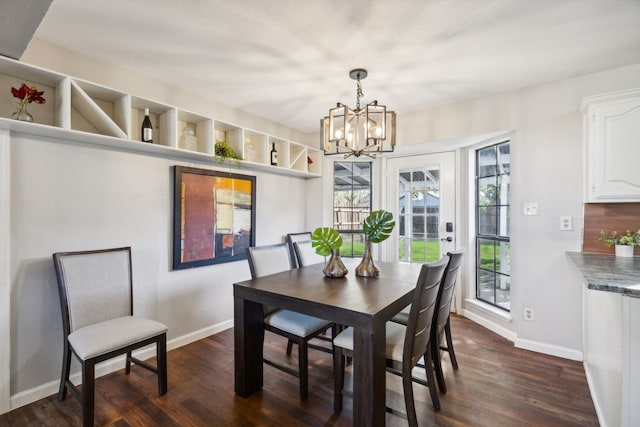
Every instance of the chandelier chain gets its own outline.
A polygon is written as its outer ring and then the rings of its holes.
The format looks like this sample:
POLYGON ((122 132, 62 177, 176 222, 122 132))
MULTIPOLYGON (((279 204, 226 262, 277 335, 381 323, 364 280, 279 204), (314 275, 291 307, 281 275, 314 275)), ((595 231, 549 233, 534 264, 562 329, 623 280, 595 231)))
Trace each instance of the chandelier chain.
POLYGON ((356 109, 359 111, 361 109, 360 104, 360 100, 363 96, 363 92, 360 80, 358 77, 357 82, 357 96, 356 109))

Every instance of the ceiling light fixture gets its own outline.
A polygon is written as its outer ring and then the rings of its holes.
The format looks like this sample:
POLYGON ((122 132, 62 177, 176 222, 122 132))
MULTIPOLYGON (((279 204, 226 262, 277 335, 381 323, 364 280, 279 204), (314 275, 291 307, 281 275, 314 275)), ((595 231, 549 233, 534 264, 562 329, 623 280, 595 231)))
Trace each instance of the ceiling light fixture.
POLYGON ((361 108, 360 100, 363 96, 361 81, 368 76, 366 69, 355 69, 350 71, 349 76, 357 81, 356 106, 355 111, 341 103, 337 103, 337 107, 329 110, 329 116, 321 119, 321 147, 326 155, 344 154, 345 159, 351 156, 357 157, 364 155, 375 158, 377 153, 393 152, 395 145, 395 126, 396 114, 392 111, 387 111, 385 106, 381 105, 375 100, 361 108))

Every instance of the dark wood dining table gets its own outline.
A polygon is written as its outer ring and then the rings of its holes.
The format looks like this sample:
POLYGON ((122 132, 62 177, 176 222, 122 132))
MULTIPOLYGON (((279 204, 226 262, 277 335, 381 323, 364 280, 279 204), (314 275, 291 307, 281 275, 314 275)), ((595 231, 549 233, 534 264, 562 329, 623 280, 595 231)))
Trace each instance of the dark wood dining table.
POLYGON ((308 266, 234 284, 235 392, 245 398, 263 387, 262 341, 263 315, 263 304, 292 310, 325 319, 354 328, 353 395, 353 426, 383 426, 385 422, 385 323, 410 303, 421 266, 416 264, 376 262, 382 273, 377 277, 365 278, 355 276, 353 265, 347 275, 341 278, 326 278, 322 272, 323 264, 308 266))

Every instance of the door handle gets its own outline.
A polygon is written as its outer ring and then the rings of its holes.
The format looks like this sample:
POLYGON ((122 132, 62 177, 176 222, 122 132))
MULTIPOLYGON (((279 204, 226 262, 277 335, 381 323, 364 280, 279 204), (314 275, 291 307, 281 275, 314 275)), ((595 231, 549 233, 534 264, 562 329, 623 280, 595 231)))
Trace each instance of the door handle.
POLYGON ((441 240, 439 241, 443 241, 452 242, 453 240, 453 239, 450 235, 449 237, 439 239, 441 240))

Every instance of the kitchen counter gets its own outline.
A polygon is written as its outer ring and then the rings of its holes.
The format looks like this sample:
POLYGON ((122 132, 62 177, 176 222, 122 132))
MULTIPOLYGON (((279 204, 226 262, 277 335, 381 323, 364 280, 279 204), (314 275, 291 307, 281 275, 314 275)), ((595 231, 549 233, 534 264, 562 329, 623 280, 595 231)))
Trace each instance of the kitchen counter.
POLYGON ((617 257, 612 255, 575 252, 567 252, 567 255, 583 276, 584 282, 588 289, 618 293, 633 296, 640 297, 640 257, 617 257))

